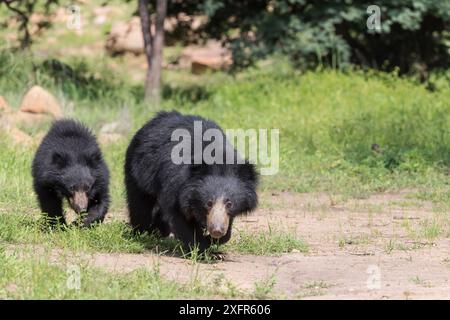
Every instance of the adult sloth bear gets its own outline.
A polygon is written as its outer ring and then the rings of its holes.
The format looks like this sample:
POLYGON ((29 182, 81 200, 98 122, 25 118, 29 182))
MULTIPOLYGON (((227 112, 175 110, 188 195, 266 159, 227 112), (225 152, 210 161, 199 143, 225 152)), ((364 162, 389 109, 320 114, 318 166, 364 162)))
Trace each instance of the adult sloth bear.
POLYGON ((237 215, 251 211, 257 206, 257 196, 256 191, 258 176, 253 165, 243 160, 227 141, 223 132, 215 122, 197 116, 185 115, 174 111, 170 112, 161 112, 136 133, 127 150, 125 168, 125 180, 130 222, 134 229, 142 232, 158 230, 163 237, 172 233, 189 249, 196 244, 201 252, 211 245, 213 239, 217 239, 218 243, 225 243, 230 239, 233 220, 237 215), (220 160, 213 163, 205 161, 203 154, 212 142, 217 142, 213 157, 220 160), (216 134, 215 140, 209 137, 210 142, 206 142, 202 135, 212 128, 216 134), (184 150, 180 150, 180 143, 184 143, 184 150), (234 161, 225 161, 233 156, 234 161), (180 157, 185 160, 180 162, 180 157))
POLYGON ((65 197, 74 211, 79 214, 87 212, 82 223, 86 227, 95 222, 102 222, 107 212, 109 204, 108 186, 109 182, 109 172, 99 147, 93 134, 84 125, 72 120, 59 120, 54 123, 37 150, 32 166, 32 173, 35 191, 42 211, 52 218, 50 222, 54 224, 58 219, 65 224, 62 205, 62 201, 65 197))

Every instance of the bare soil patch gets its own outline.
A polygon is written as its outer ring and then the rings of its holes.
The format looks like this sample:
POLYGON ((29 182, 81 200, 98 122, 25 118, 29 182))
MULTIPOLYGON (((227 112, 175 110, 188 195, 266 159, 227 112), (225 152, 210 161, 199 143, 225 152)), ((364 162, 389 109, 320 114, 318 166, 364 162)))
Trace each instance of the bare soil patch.
MULTIPOLYGON (((203 282, 213 281, 222 285, 231 284, 241 292, 254 293, 256 283, 274 282, 270 297, 294 299, 450 299, 450 240, 448 231, 434 237, 426 237, 427 220, 443 218, 448 223, 449 213, 429 203, 409 197, 411 190, 397 193, 379 194, 366 199, 339 201, 325 194, 265 193, 261 195, 261 207, 254 213, 238 220, 235 227, 237 233, 241 230, 248 232, 267 231, 269 227, 294 233, 309 245, 310 249, 306 254, 295 252, 271 256, 261 256, 227 253, 224 261, 213 263, 195 263, 186 259, 149 253, 140 254, 96 253, 88 255, 89 264, 113 272, 127 272, 140 268, 153 268, 157 265, 162 275, 170 279, 182 282, 194 281, 197 277, 203 282)), ((123 219, 123 212, 108 219, 123 219)))
POLYGON ((261 196, 261 208, 251 215, 239 219, 235 229, 257 232, 271 227, 295 233, 309 244, 311 250, 307 254, 289 253, 278 256, 257 256, 229 253, 224 261, 213 264, 194 264, 183 259, 149 254, 138 255, 130 254, 95 254, 92 260, 93 265, 107 268, 112 271, 130 271, 137 267, 150 266, 158 262, 161 272, 167 277, 182 281, 191 281, 193 268, 202 279, 226 279, 242 290, 253 291, 255 283, 274 278, 274 294, 280 297, 292 298, 363 299, 423 299, 450 298, 450 239, 446 235, 431 239, 421 236, 424 223, 437 215, 450 216, 445 212, 441 212, 430 203, 411 198, 409 190, 397 193, 378 194, 363 200, 350 200, 341 202, 325 194, 266 193, 261 196))

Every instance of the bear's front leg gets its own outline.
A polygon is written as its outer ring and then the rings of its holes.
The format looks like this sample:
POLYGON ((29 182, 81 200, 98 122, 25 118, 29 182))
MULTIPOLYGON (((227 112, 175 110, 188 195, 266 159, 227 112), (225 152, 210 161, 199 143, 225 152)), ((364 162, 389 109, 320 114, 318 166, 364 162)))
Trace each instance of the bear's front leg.
POLYGON ((191 251, 197 247, 200 253, 202 253, 211 246, 211 240, 207 237, 203 236, 200 230, 197 230, 196 226, 191 222, 187 221, 185 217, 180 212, 175 212, 170 215, 172 218, 169 224, 171 230, 177 239, 179 239, 183 244, 185 249, 191 251))
POLYGON ((103 222, 105 216, 108 210, 109 204, 109 196, 107 195, 103 195, 102 197, 94 198, 96 199, 92 200, 92 204, 90 203, 88 208, 88 212, 87 216, 85 216, 82 222, 83 227, 88 227, 92 224, 96 222, 103 222))
POLYGON ((45 187, 36 187, 36 191, 41 210, 41 211, 47 215, 48 221, 52 227, 57 225, 58 223, 65 224, 66 222, 64 216, 63 217, 62 200, 55 192, 45 187))

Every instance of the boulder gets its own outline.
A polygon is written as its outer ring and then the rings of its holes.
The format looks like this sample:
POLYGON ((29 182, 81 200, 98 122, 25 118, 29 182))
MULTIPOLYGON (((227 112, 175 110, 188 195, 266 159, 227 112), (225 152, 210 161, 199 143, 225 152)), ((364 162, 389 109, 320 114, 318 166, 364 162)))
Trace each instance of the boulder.
POLYGON ((231 53, 228 49, 223 47, 219 41, 210 40, 203 46, 187 46, 182 52, 178 61, 179 67, 190 67, 193 74, 198 74, 210 70, 214 71, 227 69, 232 63, 232 58, 231 53))
POLYGON ((112 26, 111 30, 108 35, 106 42, 106 49, 109 53, 113 54, 117 54, 129 52, 136 54, 140 54, 143 53, 144 44, 140 21, 138 17, 133 17, 130 21, 126 22, 120 22, 112 26))
POLYGON ((201 74, 209 70, 215 71, 219 70, 224 69, 226 65, 225 65, 223 60, 222 57, 205 57, 199 56, 201 57, 196 57, 191 63, 191 72, 194 74, 201 74))
POLYGON ((1 115, 0 113, 0 127, 1 131, 5 133, 11 140, 14 144, 18 144, 25 145, 27 146, 32 144, 33 140, 31 136, 16 127, 14 123, 11 122, 11 120, 10 115, 5 115, 7 114, 1 115))
MULTIPOLYGON (((129 22, 119 22, 112 26, 107 38, 105 47, 108 53, 113 54, 117 54, 132 53, 136 55, 144 54, 144 44, 140 20, 140 17, 133 17, 129 22)), ((165 20, 164 26, 165 32, 172 32, 176 26, 176 21, 169 18, 165 20)), ((153 23, 150 30, 153 36, 155 32, 153 23)))
POLYGON ((28 146, 33 144, 33 138, 29 135, 21 130, 15 127, 11 127, 9 131, 8 129, 8 133, 10 137, 15 144, 25 145, 28 146))
POLYGON ((7 102, 2 95, 1 97, 0 95, 0 112, 3 113, 9 113, 13 111, 7 102))
POLYGON ((50 115, 55 118, 62 118, 62 111, 60 106, 55 97, 43 88, 39 86, 35 85, 25 94, 22 100, 20 111, 25 112, 36 114, 46 114, 50 115))
POLYGON ((10 122, 15 125, 17 126, 32 127, 45 122, 49 122, 53 120, 52 116, 48 114, 44 114, 34 113, 20 111, 18 112, 10 115, 10 122))

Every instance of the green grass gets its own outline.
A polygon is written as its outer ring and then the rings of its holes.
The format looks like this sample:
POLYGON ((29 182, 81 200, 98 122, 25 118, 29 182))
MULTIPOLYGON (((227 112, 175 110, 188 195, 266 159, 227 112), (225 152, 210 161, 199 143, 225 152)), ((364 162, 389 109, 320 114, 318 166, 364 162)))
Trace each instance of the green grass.
POLYGON ((259 300, 270 299, 274 297, 274 288, 276 284, 276 280, 275 275, 270 275, 255 283, 254 286, 254 290, 253 294, 254 298, 259 300))
POLYGON ((223 294, 210 286, 202 285, 193 278, 192 283, 180 284, 174 281, 166 280, 161 276, 157 265, 152 269, 140 269, 127 273, 109 273, 97 268, 91 267, 84 263, 74 264, 63 260, 56 263, 50 263, 48 258, 44 256, 38 257, 34 256, 23 259, 16 253, 7 253, 2 249, 0 253, 0 299, 96 299, 100 297, 104 299, 181 299, 204 298, 209 296, 223 294))
POLYGON ((364 234, 349 237, 345 236, 340 236, 338 240, 338 244, 339 248, 342 248, 348 245, 367 245, 370 243, 370 239, 369 235, 365 234, 364 234))
POLYGON ((447 206, 438 206, 433 208, 433 212, 432 216, 422 219, 417 223, 415 224, 410 221, 403 221, 402 226, 405 230, 410 238, 414 239, 418 242, 431 243, 440 237, 449 237, 450 233, 450 218, 448 208, 447 206))
POLYGON ((417 276, 410 278, 410 282, 411 282, 417 285, 424 287, 428 287, 428 288, 432 287, 432 284, 427 281, 426 281, 422 279, 418 276, 417 276))
POLYGON ((309 281, 304 284, 302 290, 299 291, 296 295, 298 299, 302 299, 307 297, 320 296, 325 294, 327 289, 331 287, 332 286, 324 281, 320 280, 318 281, 309 281))
POLYGON ((263 255, 278 254, 282 253, 297 252, 307 253, 309 249, 308 245, 302 240, 297 238, 294 232, 283 230, 277 230, 269 227, 268 231, 255 233, 256 232, 248 232, 244 230, 236 230, 232 238, 229 243, 225 245, 225 248, 234 251, 246 254, 263 255))
POLYGON ((324 281, 308 281, 304 286, 304 288, 309 289, 326 289, 330 287, 331 286, 324 281))
MULTIPOLYGON (((224 128, 274 128, 280 130, 280 169, 277 175, 263 177, 261 189, 291 190, 300 192, 323 191, 351 197, 366 197, 372 193, 405 188, 419 188, 418 197, 450 204, 448 169, 450 162, 450 90, 444 87, 436 92, 431 92, 407 79, 402 79, 392 74, 322 71, 300 74, 282 64, 260 70, 250 70, 234 77, 219 73, 202 77, 171 71, 165 73, 164 99, 161 109, 176 109, 186 113, 194 113, 214 119, 224 128), (376 142, 380 147, 381 152, 374 152, 371 148, 376 142)), ((158 110, 142 101, 142 88, 116 76, 102 63, 77 59, 68 61, 77 76, 59 81, 57 76, 36 62, 37 68, 32 71, 29 58, 19 62, 15 56, 4 53, 0 57, 4 64, 0 69, 0 91, 16 109, 23 93, 32 83, 38 83, 53 92, 74 117, 83 121, 97 131, 105 124, 114 121, 126 122, 125 138, 120 143, 104 147, 108 163, 112 168, 113 208, 123 207, 123 179, 122 172, 123 156, 128 142, 134 132, 158 110), (100 78, 90 78, 95 73, 101 74, 100 78)), ((28 155, 14 149, 11 155, 28 166, 32 150, 27 150, 28 155)))
POLYGON ((153 250, 159 253, 163 253, 173 251, 176 247, 176 243, 172 244, 169 239, 161 239, 154 235, 133 235, 130 228, 123 223, 117 221, 99 225, 94 228, 85 229, 81 229, 74 227, 61 227, 55 230, 51 230, 44 220, 27 214, 0 214, 0 241, 5 243, 16 244, 35 244, 42 245, 53 248, 62 248, 74 251, 91 252, 116 252, 141 253, 147 250, 153 250))

